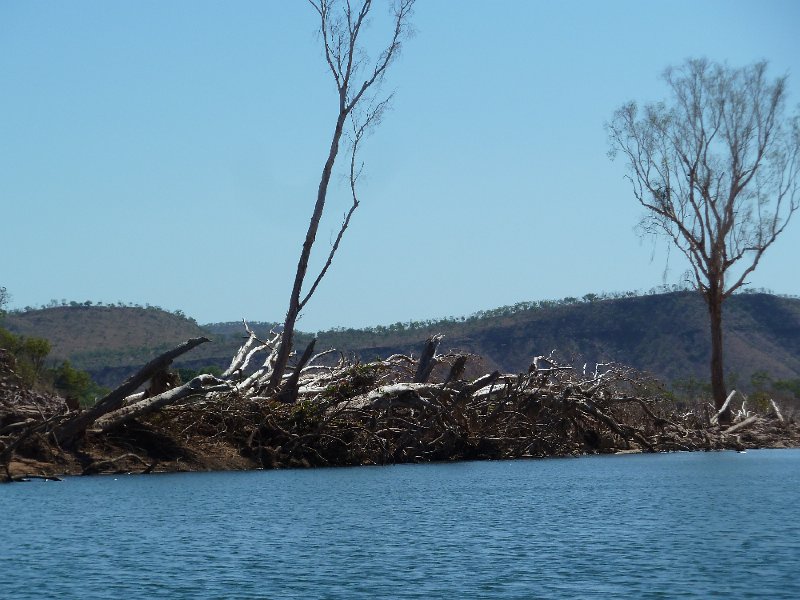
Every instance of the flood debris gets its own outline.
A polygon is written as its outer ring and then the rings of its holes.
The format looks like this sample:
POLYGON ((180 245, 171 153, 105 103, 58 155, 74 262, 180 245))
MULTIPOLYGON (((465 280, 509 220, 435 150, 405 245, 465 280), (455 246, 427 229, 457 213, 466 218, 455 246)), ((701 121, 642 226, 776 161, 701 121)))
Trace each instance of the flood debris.
POLYGON ((495 372, 468 378, 471 355, 455 352, 440 354, 441 335, 426 340, 419 357, 398 354, 368 362, 353 361, 331 350, 313 354, 313 342, 283 378, 281 386, 273 393, 269 384, 281 334, 273 332, 261 339, 245 324, 246 340, 222 376, 201 375, 183 384, 162 375, 176 357, 208 340, 195 338, 159 356, 89 409, 73 410, 60 398, 39 396, 21 387, 10 365, 2 362, 4 387, 0 403, 0 461, 6 481, 65 473, 88 474, 191 470, 363 465, 483 459, 507 459, 590 454, 734 449, 800 446, 800 428, 774 405, 768 414, 754 414, 732 393, 725 408, 732 410, 733 422, 720 425, 718 412, 707 404, 679 411, 651 379, 615 363, 578 367, 560 361, 555 353, 533 357, 526 373, 495 372), (161 383, 137 392, 150 379, 161 383))

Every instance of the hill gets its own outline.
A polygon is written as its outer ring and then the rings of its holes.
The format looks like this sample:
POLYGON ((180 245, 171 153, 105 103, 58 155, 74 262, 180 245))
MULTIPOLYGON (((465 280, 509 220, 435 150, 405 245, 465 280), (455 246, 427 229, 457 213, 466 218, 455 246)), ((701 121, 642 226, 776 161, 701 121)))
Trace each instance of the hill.
POLYGON ((71 305, 10 313, 3 324, 7 329, 19 335, 47 338, 51 343, 50 360, 57 362, 68 360, 77 368, 89 371, 95 380, 102 385, 115 385, 122 381, 130 372, 148 361, 152 356, 189 338, 208 334, 191 319, 156 308, 71 305))
MULTIPOLYGON (((582 301, 576 299, 527 303, 477 313, 468 317, 390 325, 364 329, 339 329, 318 333, 318 348, 332 347, 365 360, 397 352, 416 353, 424 339, 435 332, 446 336, 441 348, 473 353, 484 357, 484 367, 513 372, 527 370, 532 357, 555 349, 562 357, 580 362, 619 362, 653 374, 667 381, 692 378, 705 382, 710 350, 705 304, 696 293, 685 291, 662 294, 604 299, 589 295, 582 301)), ((198 348, 179 365, 196 368, 209 365, 226 366, 242 339, 242 323, 218 323, 201 327, 188 318, 154 308, 64 306, 8 315, 6 327, 18 334, 50 338, 55 359, 69 358, 77 368, 88 370, 99 383, 113 386, 155 354, 192 336, 207 335, 214 342, 198 348)), ((753 372, 765 371, 776 379, 800 379, 800 299, 764 294, 743 294, 732 297, 725 306, 726 367, 740 382, 748 382, 753 372)), ((266 331, 272 324, 253 324, 257 331, 266 331)), ((299 335, 298 345, 310 338, 310 334, 299 335)))
MULTIPOLYGON (((320 333, 320 343, 357 352, 363 358, 416 348, 427 335, 437 332, 447 335, 444 346, 481 355, 490 363, 510 372, 526 370, 533 356, 547 354, 554 349, 563 357, 579 362, 618 362, 649 372, 666 381, 690 378, 706 381, 710 352, 708 320, 703 299, 695 292, 683 291, 663 294, 584 301, 572 299, 497 309, 460 320, 450 320, 386 333, 351 330, 320 333)), ((749 382, 752 372, 765 371, 776 379, 800 378, 800 299, 781 297, 769 294, 741 294, 730 298, 725 307, 726 368, 742 382, 749 382)))

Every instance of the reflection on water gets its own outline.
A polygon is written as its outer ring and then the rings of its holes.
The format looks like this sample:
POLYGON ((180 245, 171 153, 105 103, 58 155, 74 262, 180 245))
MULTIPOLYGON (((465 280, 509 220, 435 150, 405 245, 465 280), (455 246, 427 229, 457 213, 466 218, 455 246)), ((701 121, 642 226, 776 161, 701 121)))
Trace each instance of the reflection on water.
POLYGON ((69 478, 62 482, 36 482, 0 486, 2 598, 609 598, 800 598, 800 450, 762 451, 602 457, 290 471, 69 478))

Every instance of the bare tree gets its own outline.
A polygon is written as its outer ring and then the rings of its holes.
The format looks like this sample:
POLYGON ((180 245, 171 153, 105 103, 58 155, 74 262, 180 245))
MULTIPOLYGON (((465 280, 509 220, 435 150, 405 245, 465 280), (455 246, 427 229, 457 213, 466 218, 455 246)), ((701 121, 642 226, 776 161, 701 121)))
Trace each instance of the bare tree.
POLYGON ((408 23, 414 0, 397 0, 393 6, 393 29, 389 43, 374 60, 370 61, 369 56, 360 39, 365 30, 372 6, 372 0, 363 0, 356 6, 349 0, 309 0, 319 16, 320 35, 324 45, 324 55, 338 91, 338 110, 328 156, 323 167, 314 208, 300 255, 280 343, 268 387, 273 391, 279 389, 291 351, 296 320, 328 270, 353 213, 359 204, 355 186, 362 167, 357 161, 358 145, 372 127, 378 123, 391 97, 379 98, 381 84, 389 67, 400 51, 402 41, 408 32, 408 23), (348 122, 350 147, 350 187, 352 202, 323 266, 306 293, 302 292, 307 273, 309 260, 324 210, 331 176, 348 122))
POLYGON ((626 159, 634 195, 646 210, 641 223, 643 233, 666 235, 687 258, 693 270, 695 284, 707 303, 710 319, 711 343, 711 383, 716 408, 721 409, 726 398, 723 364, 722 313, 723 302, 742 286, 798 208, 798 175, 800 148, 800 116, 785 118, 786 76, 770 81, 766 75, 767 65, 764 61, 742 68, 733 68, 697 58, 665 71, 664 77, 671 91, 671 101, 646 105, 641 112, 633 101, 618 109, 608 127, 612 156, 621 151, 626 159))

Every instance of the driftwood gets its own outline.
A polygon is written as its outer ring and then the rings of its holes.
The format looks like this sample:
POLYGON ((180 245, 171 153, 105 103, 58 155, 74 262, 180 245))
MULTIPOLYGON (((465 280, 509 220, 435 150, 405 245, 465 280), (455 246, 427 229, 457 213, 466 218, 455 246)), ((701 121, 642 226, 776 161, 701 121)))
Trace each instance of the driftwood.
POLYGON ((720 418, 727 412, 732 401, 737 392, 736 390, 732 390, 729 394, 724 402, 718 411, 711 417, 710 422, 713 425, 720 423, 720 418))
POLYGON ((769 402, 772 409, 773 410, 776 417, 781 423, 782 423, 786 422, 779 408, 775 402, 774 399, 770 399, 769 402))
POLYGON ((756 415, 753 415, 746 418, 740 422, 733 425, 725 429, 722 433, 725 434, 731 434, 744 428, 756 422, 760 418, 756 415))
POLYGON ((187 383, 179 387, 171 389, 152 397, 144 398, 105 415, 95 422, 95 429, 102 432, 108 431, 133 419, 138 418, 181 400, 191 396, 204 396, 209 393, 227 391, 232 388, 229 384, 208 374, 196 377, 187 383))
MULTIPOLYGON (((775 424, 788 431, 776 404, 773 420, 748 412, 745 401, 733 411, 734 393, 727 399, 734 423, 719 427, 720 410, 709 415, 707 404, 678 415, 669 403, 648 392, 652 383, 617 365, 598 365, 591 370, 560 363, 553 355, 536 357, 527 372, 516 374, 493 372, 474 379, 463 379, 469 355, 437 354, 440 336, 428 339, 419 360, 400 354, 368 363, 350 362, 328 350, 313 356, 314 342, 309 345, 277 392, 268 391, 280 332, 262 341, 245 325, 247 337, 223 376, 201 375, 180 386, 167 389, 152 384, 145 393, 135 391, 148 377, 162 372, 172 359, 206 340, 201 338, 189 341, 155 359, 91 409, 75 415, 62 404, 45 405, 19 404, 12 419, 0 422, 0 459, 10 480, 9 459, 34 439, 39 443, 53 443, 56 452, 63 451, 58 442, 68 442, 88 431, 95 441, 102 435, 121 440, 154 422, 167 438, 227 445, 265 467, 368 464, 467 459, 557 456, 596 453, 742 448, 775 424), (267 355, 261 366, 254 369, 248 366, 259 353, 267 355), (122 427, 136 420, 140 427, 122 427), (162 416, 149 422, 156 411, 162 416)), ((85 472, 96 472, 116 468, 113 460, 98 458, 85 472)), ((115 461, 148 463, 130 454, 135 445, 119 447, 125 452, 115 461)))
POLYGON ((307 346, 292 374, 284 383, 278 394, 278 399, 283 402, 291 403, 296 401, 298 396, 298 390, 299 380, 303 369, 312 358, 317 339, 315 337, 307 346))
POLYGON ((423 383, 427 382, 437 362, 435 357, 436 351, 442 338, 442 335, 436 335, 429 338, 426 342, 421 356, 419 360, 417 369, 413 381, 415 383, 423 383))
POLYGON ((201 344, 210 341, 204 337, 191 339, 177 347, 159 356, 151 361, 117 388, 98 401, 93 407, 77 415, 57 428, 54 432, 56 439, 62 444, 68 443, 80 436, 97 420, 105 415, 122 407, 126 398, 132 394, 156 373, 162 371, 168 367, 174 359, 201 344))
POLYGON ((9 470, 9 463, 15 451, 27 441, 31 437, 37 434, 51 431, 54 426, 64 418, 64 414, 62 410, 58 410, 47 416, 44 412, 40 412, 41 420, 30 419, 26 420, 24 426, 17 428, 11 427, 4 428, 8 432, 14 432, 14 437, 0 438, 0 461, 6 473, 6 481, 13 481, 14 479, 9 470))
POLYGON ((122 470, 115 467, 118 463, 126 461, 135 461, 145 466, 141 474, 150 474, 157 463, 157 460, 149 463, 134 453, 127 453, 110 459, 102 459, 94 461, 84 467, 82 475, 92 475, 106 472, 113 468, 113 472, 128 472, 128 469, 122 470))

